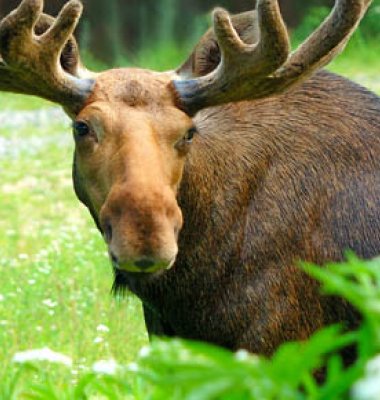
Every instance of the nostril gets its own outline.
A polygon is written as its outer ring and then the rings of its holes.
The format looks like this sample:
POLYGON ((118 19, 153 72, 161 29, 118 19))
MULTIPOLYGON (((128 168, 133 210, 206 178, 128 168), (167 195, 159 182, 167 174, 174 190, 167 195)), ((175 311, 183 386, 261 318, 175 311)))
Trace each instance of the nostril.
POLYGON ((135 261, 135 266, 142 269, 147 269, 152 267, 156 264, 155 263, 153 260, 146 258, 135 261))
POLYGON ((104 235, 105 239, 109 244, 112 240, 112 234, 113 234, 112 230, 112 226, 110 222, 108 220, 104 225, 104 235))

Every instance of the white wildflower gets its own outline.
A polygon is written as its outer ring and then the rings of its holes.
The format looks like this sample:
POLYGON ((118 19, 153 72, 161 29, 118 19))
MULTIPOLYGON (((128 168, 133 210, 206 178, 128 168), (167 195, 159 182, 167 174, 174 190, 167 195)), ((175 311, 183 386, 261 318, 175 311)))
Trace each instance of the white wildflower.
POLYGON ((0 295, 0 302, 4 301, 5 300, 5 296, 1 294, 0 295))
POLYGON ((29 285, 33 285, 37 282, 36 281, 35 279, 32 279, 28 280, 28 282, 29 285))
POLYGON ((141 348, 139 352, 139 356, 142 358, 144 358, 150 355, 151 351, 150 347, 146 346, 145 346, 141 348))
POLYGON ((103 342, 105 340, 101 337, 96 337, 93 342, 93 343, 98 344, 103 342))
POLYGON ((101 360, 94 363, 92 367, 93 372, 97 374, 111 375, 115 375, 119 367, 118 363, 114 360, 112 359, 110 360, 101 360))
POLYGON ((39 349, 29 350, 23 352, 19 352, 14 355, 12 360, 13 362, 22 364, 35 361, 44 361, 52 363, 56 363, 64 365, 70 367, 72 366, 72 362, 71 358, 67 356, 60 353, 55 352, 48 348, 39 349))
POLYGON ((380 399, 380 387, 379 383, 380 379, 380 355, 373 359, 367 364, 365 377, 358 381, 354 386, 351 393, 353 400, 376 400, 380 399))
POLYGON ((98 332, 101 332, 108 333, 110 329, 105 325, 103 324, 99 324, 101 325, 98 325, 96 329, 97 329, 98 332))
POLYGON ((48 250, 44 249, 43 249, 39 251, 38 255, 42 257, 45 257, 49 255, 49 254, 48 250))
POLYGON ((235 358, 239 361, 244 361, 248 360, 250 356, 248 352, 249 351, 244 350, 240 350, 235 353, 235 358))
POLYGON ((58 303, 50 299, 46 299, 42 301, 42 304, 50 308, 53 308, 57 306, 58 304, 58 303))
POLYGON ((137 363, 130 363, 127 368, 129 370, 127 371, 133 372, 137 372, 139 371, 139 367, 137 363))

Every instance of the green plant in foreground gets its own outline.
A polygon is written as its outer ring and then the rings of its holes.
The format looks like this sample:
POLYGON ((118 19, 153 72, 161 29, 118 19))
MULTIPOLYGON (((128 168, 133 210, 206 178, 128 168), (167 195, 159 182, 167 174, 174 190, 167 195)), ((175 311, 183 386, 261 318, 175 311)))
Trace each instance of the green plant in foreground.
POLYGON ((362 376, 367 363, 380 349, 380 260, 363 262, 350 254, 345 264, 330 264, 323 268, 306 264, 303 269, 322 282, 323 290, 328 294, 346 297, 361 313, 364 319, 361 326, 356 332, 345 332, 338 326, 329 327, 315 334, 309 341, 302 343, 287 343, 280 347, 271 360, 261 357, 249 356, 244 353, 232 354, 226 351, 206 345, 175 340, 166 342, 157 341, 152 344, 147 355, 141 359, 139 366, 144 390, 149 388, 150 398, 192 399, 335 399, 346 398, 352 385, 362 376), (338 351, 348 345, 356 345, 358 349, 358 358, 354 365, 345 370, 338 351), (319 387, 312 373, 323 365, 327 365, 325 383, 319 387))
MULTIPOLYGON (((304 270, 320 281, 325 294, 343 296, 361 312, 364 321, 356 332, 345 332, 340 326, 332 326, 318 332, 306 342, 287 343, 280 347, 271 359, 257 356, 241 351, 234 354, 226 350, 202 343, 179 340, 154 340, 150 346, 142 349, 138 362, 127 367, 120 366, 113 361, 98 362, 74 382, 69 370, 66 381, 59 386, 55 385, 52 373, 38 368, 27 356, 27 362, 2 386, 1 399, 25 398, 38 400, 57 399, 165 399, 198 400, 224 399, 228 400, 261 399, 347 399, 352 387, 363 375, 367 364, 380 350, 380 260, 362 261, 350 254, 345 264, 330 264, 323 268, 311 265, 303 265, 304 270), (348 368, 343 367, 339 351, 349 345, 356 345, 358 352, 357 362, 348 368), (313 372, 326 365, 326 379, 323 385, 318 385, 313 372), (35 375, 33 383, 18 385, 22 374, 35 375)), ((365 391, 365 382, 353 392, 353 399, 375 399, 379 397, 366 397, 365 391)), ((62 355, 53 356, 51 361, 65 359, 62 355)), ((380 396, 380 390, 375 395, 380 396)))

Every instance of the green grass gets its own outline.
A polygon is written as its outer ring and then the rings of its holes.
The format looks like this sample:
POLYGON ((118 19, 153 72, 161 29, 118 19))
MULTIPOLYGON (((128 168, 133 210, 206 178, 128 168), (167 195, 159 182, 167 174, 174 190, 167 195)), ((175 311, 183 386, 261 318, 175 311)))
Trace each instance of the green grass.
MULTIPOLYGON (((0 399, 6 399, 6 391, 18 370, 11 361, 14 353, 25 350, 46 347, 70 356, 74 360, 73 373, 60 367, 49 369, 49 375, 58 391, 62 388, 72 387, 81 376, 87 379, 89 369, 96 360, 113 358, 126 365, 136 359, 138 351, 147 341, 142 315, 140 302, 132 296, 116 300, 110 294, 112 275, 104 244, 85 208, 80 205, 73 193, 71 179, 71 164, 73 145, 68 122, 55 121, 54 117, 51 123, 22 124, 10 127, 3 120, 0 129, 0 138, 12 141, 14 148, 22 148, 21 152, 8 157, 0 157, 0 233, 0 272, 2 277, 0 291, 0 399), (101 332, 96 329, 102 325, 108 326, 110 332, 101 332)), ((376 72, 380 70, 380 59, 377 45, 352 47, 332 65, 331 69, 359 82, 367 84, 380 94, 380 83, 376 72)), ((157 54, 145 51, 146 66, 159 69, 177 66, 185 57, 185 50, 169 46, 157 54)), ((0 111, 34 110, 52 106, 39 99, 0 93, 0 111)), ((19 388, 30 387, 31 382, 45 382, 42 390, 46 389, 46 376, 33 368, 23 372, 19 388)), ((108 382, 104 387, 116 385, 113 398, 126 398, 116 392, 126 393, 127 389, 119 387, 120 382, 108 382)), ((136 62, 140 62, 142 55, 138 55, 136 62)), ((53 398, 48 392, 46 399, 53 398)), ((95 378, 101 383, 103 379, 95 378)))
POLYGON ((364 42, 360 37, 356 37, 353 43, 348 46, 343 54, 333 61, 329 67, 330 70, 339 74, 347 77, 369 88, 378 94, 380 94, 380 77, 379 73, 380 69, 380 45, 378 41, 369 43, 364 42))

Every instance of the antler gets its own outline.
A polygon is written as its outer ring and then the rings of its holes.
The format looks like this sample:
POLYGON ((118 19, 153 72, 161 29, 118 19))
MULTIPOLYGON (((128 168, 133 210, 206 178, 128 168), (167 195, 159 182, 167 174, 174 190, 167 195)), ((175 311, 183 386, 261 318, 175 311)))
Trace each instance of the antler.
POLYGON ((321 25, 294 53, 290 54, 289 37, 283 21, 277 0, 258 0, 257 9, 260 32, 260 39, 256 44, 250 45, 243 42, 233 27, 229 14, 224 9, 215 9, 214 14, 214 28, 221 54, 221 61, 217 68, 207 75, 196 79, 177 80, 173 82, 177 97, 178 105, 191 116, 201 109, 230 102, 257 99, 280 93, 305 80, 317 70, 326 65, 337 55, 342 51, 368 8, 372 0, 337 0, 334 9, 330 15, 321 25))
POLYGON ((88 96, 94 84, 93 80, 84 78, 75 41, 72 36, 82 12, 82 4, 76 0, 69 1, 62 9, 56 20, 43 14, 43 0, 23 0, 19 7, 2 20, 0 24, 0 91, 8 91, 39 96, 62 105, 68 110, 76 113, 88 96), (64 60, 62 54, 66 55, 64 60))

